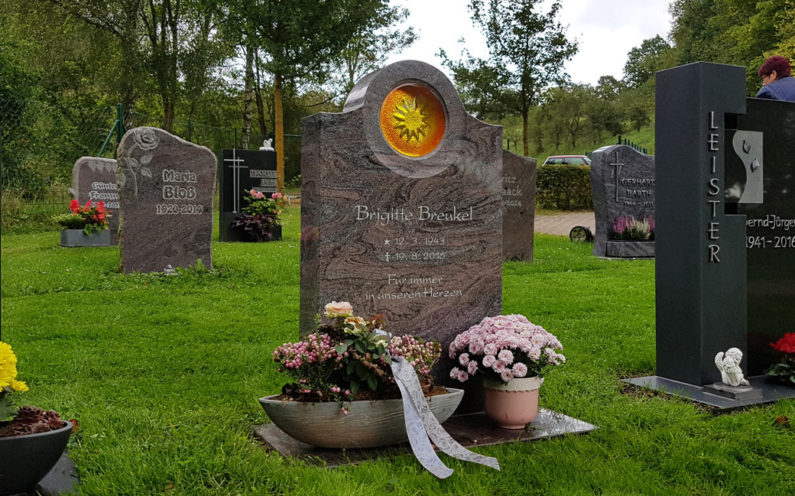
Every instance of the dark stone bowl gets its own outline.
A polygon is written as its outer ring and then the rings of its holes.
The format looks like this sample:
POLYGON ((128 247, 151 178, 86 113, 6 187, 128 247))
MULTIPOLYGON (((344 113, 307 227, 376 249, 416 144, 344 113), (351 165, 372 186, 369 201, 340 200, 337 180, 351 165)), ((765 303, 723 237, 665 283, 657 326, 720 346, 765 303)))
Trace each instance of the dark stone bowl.
POLYGON ((54 466, 64 451, 73 427, 70 422, 64 420, 64 427, 51 431, 20 436, 0 437, 0 495, 4 496, 20 493, 32 492, 37 484, 54 466))

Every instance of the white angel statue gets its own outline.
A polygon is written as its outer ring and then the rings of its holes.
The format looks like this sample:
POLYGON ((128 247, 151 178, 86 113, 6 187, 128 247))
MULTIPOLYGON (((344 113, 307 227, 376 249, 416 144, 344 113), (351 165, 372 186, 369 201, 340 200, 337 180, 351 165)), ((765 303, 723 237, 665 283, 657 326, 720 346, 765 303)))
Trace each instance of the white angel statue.
POLYGON ((722 383, 732 386, 749 385, 749 383, 744 377, 740 365, 743 354, 738 348, 733 347, 724 352, 718 352, 715 358, 715 364, 721 374, 722 383))

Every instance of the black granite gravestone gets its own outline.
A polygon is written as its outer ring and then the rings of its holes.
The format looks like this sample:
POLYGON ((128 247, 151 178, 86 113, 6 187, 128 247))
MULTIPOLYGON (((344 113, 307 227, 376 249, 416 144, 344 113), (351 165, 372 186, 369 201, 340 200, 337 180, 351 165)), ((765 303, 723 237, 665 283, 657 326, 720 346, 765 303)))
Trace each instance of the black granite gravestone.
POLYGON ((654 158, 625 145, 614 145, 600 148, 593 152, 590 176, 596 228, 593 252, 595 256, 621 258, 654 257, 655 211, 655 195, 654 158))
POLYGON ((503 177, 502 196, 503 218, 503 260, 533 261, 533 250, 537 162, 535 158, 521 156, 503 149, 503 177))
POLYGON ((794 263, 788 230, 795 228, 792 211, 792 161, 794 104, 779 102, 758 102, 745 98, 745 68, 701 62, 657 72, 656 133, 657 164, 656 173, 656 222, 657 376, 628 379, 631 384, 662 390, 725 410, 795 396, 795 389, 770 385, 759 378, 750 379, 756 393, 747 398, 727 399, 714 393, 710 386, 721 379, 716 363, 716 354, 734 346, 743 352, 742 368, 745 375, 758 373, 772 362, 760 342, 780 336, 794 324, 793 309, 794 263), (748 342, 757 331, 763 336, 759 342, 749 347, 748 342), (765 161, 775 172, 768 178, 765 161), (769 140, 763 135, 766 129, 771 135, 769 140))
POLYGON ((342 113, 315 114, 302 120, 301 332, 314 331, 314 318, 331 300, 351 302, 357 315, 384 314, 388 330, 397 334, 410 333, 439 340, 445 349, 454 336, 487 316, 501 314, 502 228, 502 128, 483 123, 467 114, 453 84, 437 69, 419 61, 396 62, 363 78, 350 93, 342 113))
POLYGON ((242 215, 242 208, 245 207, 244 192, 253 189, 269 196, 277 191, 276 152, 272 150, 247 150, 234 149, 223 150, 221 160, 219 164, 220 171, 220 184, 219 241, 248 241, 249 237, 239 229, 232 229, 231 224, 233 219, 242 215))
POLYGON ((770 345, 788 332, 795 332, 795 103, 748 98, 745 112, 728 125, 736 129, 729 132, 726 142, 733 145, 727 151, 727 201, 736 201, 737 213, 746 215, 747 276, 748 280, 748 370, 751 375, 760 374, 779 357, 770 345))

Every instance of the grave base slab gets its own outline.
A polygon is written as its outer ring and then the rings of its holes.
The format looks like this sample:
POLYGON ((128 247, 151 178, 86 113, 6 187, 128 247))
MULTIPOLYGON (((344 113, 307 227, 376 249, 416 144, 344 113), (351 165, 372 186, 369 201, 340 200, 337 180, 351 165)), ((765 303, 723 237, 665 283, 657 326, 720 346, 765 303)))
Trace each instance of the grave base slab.
MULTIPOLYGON (((546 409, 539 409, 539 413, 528 429, 519 431, 497 428, 483 412, 455 415, 442 424, 449 434, 463 446, 468 448, 514 442, 533 441, 569 434, 584 434, 594 430, 598 427, 580 420, 546 409)), ((255 427, 255 435, 264 442, 266 448, 277 451, 283 456, 296 458, 329 467, 353 464, 386 456, 397 456, 411 453, 411 447, 406 443, 390 447, 363 449, 332 449, 318 448, 296 440, 290 437, 273 424, 263 424, 255 427)))
POLYGON ((773 403, 781 399, 795 398, 795 388, 766 382, 763 376, 748 377, 750 384, 754 391, 759 391, 760 394, 733 399, 716 394, 710 387, 703 387, 657 376, 647 376, 635 378, 626 379, 622 381, 636 387, 649 389, 686 399, 690 401, 709 406, 721 412, 726 412, 761 404, 773 403))

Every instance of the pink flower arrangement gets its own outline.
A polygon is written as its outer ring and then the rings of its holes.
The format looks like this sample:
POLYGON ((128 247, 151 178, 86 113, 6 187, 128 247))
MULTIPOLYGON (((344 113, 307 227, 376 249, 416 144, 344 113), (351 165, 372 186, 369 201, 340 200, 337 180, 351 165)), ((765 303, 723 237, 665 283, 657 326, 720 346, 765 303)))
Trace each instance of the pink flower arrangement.
POLYGON ((558 339, 540 326, 534 324, 522 315, 515 314, 486 318, 466 331, 457 335, 449 347, 449 357, 458 363, 451 369, 450 377, 463 383, 479 372, 490 378, 507 383, 514 378, 540 376, 547 367, 560 365, 566 361, 561 351, 563 347, 558 339))
POLYGON ((610 239, 646 241, 655 239, 655 226, 654 217, 648 216, 642 220, 638 220, 631 216, 619 216, 613 223, 610 235, 610 239))

